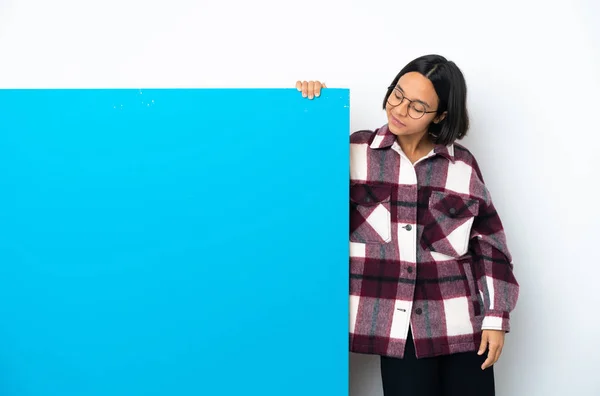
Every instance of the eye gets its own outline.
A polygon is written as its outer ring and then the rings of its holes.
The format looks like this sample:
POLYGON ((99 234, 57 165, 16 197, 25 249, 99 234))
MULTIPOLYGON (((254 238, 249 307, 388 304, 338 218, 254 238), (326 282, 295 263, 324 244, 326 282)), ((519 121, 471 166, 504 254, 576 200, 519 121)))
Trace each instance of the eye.
POLYGON ((411 106, 414 111, 420 114, 424 113, 426 111, 425 106, 419 103, 412 103, 412 106, 411 106))

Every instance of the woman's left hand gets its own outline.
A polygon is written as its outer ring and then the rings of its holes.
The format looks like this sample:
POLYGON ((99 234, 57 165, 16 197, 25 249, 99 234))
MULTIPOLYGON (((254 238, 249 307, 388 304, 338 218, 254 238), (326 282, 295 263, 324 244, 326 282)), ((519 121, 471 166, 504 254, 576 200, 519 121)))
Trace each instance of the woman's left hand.
POLYGON ((487 358, 482 366, 482 370, 484 370, 497 362, 501 354, 504 345, 505 331, 499 330, 483 330, 482 335, 482 339, 478 353, 478 355, 482 355, 487 349, 489 349, 487 358))

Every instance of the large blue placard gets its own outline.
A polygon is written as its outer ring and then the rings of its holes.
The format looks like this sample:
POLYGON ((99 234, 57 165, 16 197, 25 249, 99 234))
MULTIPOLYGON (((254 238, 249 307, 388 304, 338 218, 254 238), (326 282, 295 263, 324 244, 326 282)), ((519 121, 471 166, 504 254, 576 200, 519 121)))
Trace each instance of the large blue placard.
POLYGON ((306 100, 294 89, 226 89, 74 90, 0 90, 0 394, 4 396, 168 396, 180 395, 345 396, 348 392, 348 167, 349 91, 328 88, 318 100, 306 100))

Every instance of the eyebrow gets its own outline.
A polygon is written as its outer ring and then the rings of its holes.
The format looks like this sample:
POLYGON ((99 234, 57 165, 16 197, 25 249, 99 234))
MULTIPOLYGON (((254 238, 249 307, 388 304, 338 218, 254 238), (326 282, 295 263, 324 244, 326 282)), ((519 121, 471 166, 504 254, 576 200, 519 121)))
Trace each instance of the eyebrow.
MULTIPOLYGON (((416 99, 411 101, 419 102, 425 105, 426 107, 431 108, 431 106, 426 102, 419 99, 416 99)), ((396 85, 396 88, 400 90, 403 94, 404 92, 404 91, 400 85, 396 85)))

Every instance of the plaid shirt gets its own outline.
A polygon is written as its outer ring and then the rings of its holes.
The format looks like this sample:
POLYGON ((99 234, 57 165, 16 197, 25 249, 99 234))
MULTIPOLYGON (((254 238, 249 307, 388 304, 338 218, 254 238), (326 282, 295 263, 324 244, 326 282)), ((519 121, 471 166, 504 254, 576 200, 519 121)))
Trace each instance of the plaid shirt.
POLYGON ((468 150, 457 144, 436 146, 429 155, 412 164, 386 125, 374 131, 361 131, 351 134, 350 237, 350 351, 360 353, 403 357, 408 332, 411 328, 418 358, 478 350, 481 339, 481 330, 488 329, 509 331, 509 315, 518 300, 519 286, 513 274, 512 259, 508 250, 502 224, 492 202, 475 159, 468 150))

